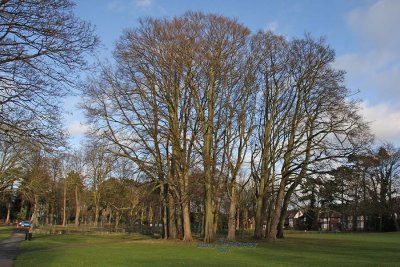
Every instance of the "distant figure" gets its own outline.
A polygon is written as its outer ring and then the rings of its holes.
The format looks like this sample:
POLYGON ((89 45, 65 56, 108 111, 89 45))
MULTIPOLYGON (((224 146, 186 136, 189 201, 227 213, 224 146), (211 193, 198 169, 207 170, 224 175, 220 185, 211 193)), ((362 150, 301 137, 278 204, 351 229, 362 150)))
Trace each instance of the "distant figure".
POLYGON ((25 230, 25 240, 28 240, 29 236, 29 229, 27 228, 23 229, 25 230))
POLYGON ((28 241, 32 240, 33 230, 33 224, 31 224, 30 227, 25 230, 25 240, 30 240, 28 241))
POLYGON ((32 239, 33 232, 34 226, 32 223, 30 227, 29 226, 28 235, 28 240, 31 241, 32 239))

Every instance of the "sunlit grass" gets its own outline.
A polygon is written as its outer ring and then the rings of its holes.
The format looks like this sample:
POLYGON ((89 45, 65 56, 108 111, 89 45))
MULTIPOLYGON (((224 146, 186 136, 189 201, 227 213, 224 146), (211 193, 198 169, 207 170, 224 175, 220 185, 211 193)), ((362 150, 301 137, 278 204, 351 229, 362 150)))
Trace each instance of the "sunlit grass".
POLYGON ((11 235, 12 231, 12 228, 10 227, 0 227, 0 240, 6 239, 7 238, 11 235))
POLYGON ((374 233, 366 234, 340 233, 336 234, 330 233, 289 233, 285 239, 270 243, 262 241, 257 243, 255 248, 250 247, 232 246, 219 242, 212 247, 201 247, 197 241, 189 244, 181 241, 167 241, 151 239, 147 236, 137 235, 36 235, 32 242, 22 242, 23 253, 17 259, 16 266, 157 266, 295 266, 400 266, 400 233, 374 233))

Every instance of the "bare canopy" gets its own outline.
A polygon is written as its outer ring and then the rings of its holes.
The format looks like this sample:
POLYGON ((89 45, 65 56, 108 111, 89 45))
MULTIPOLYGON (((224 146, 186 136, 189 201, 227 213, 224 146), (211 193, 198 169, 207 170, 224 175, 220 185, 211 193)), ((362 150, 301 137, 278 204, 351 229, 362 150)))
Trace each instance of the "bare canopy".
POLYGON ((73 2, 69 0, 42 0, 38 1, 16 0, 2 0, 0 4, 0 138, 5 139, 4 135, 13 142, 22 137, 28 137, 43 143, 57 143, 62 135, 59 122, 60 110, 60 97, 65 96, 69 91, 67 87, 76 83, 78 71, 83 69, 86 63, 84 58, 86 53, 93 51, 98 42, 97 38, 93 33, 93 27, 88 23, 80 20, 73 13, 73 2))

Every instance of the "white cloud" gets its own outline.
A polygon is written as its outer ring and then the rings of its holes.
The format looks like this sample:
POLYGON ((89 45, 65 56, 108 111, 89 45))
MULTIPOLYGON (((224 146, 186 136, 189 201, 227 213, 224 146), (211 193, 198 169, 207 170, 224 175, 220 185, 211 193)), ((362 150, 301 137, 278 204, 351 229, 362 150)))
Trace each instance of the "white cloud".
POLYGON ((362 93, 365 92, 371 97, 379 97, 373 101, 381 100, 388 101, 393 104, 393 100, 400 98, 400 34, 398 34, 398 25, 400 25, 400 0, 380 0, 369 6, 353 10, 347 16, 347 22, 349 26, 358 38, 360 43, 366 52, 360 52, 362 49, 355 53, 343 55, 337 58, 335 65, 339 68, 347 71, 347 79, 355 83, 362 93))
POLYGON ((400 24, 400 0, 380 0, 370 6, 362 8, 356 9, 349 13, 347 17, 347 21, 351 28, 355 32, 365 41, 379 49, 390 50, 396 51, 396 53, 399 53, 398 48, 400 45, 400 36, 398 33, 398 27, 400 24))
POLYGON ((78 121, 74 121, 68 125, 67 128, 68 131, 71 136, 76 136, 85 134, 89 129, 89 126, 85 124, 78 121))
POLYGON ((135 3, 138 6, 144 8, 149 7, 151 6, 153 1, 151 0, 136 0, 135 3))
POLYGON ((383 141, 387 141, 396 142, 400 141, 400 110, 395 110, 386 104, 372 105, 365 101, 360 103, 361 113, 365 120, 370 123, 371 130, 378 140, 383 141))
POLYGON ((265 28, 266 31, 269 31, 276 32, 277 29, 279 24, 277 21, 273 21, 269 23, 268 23, 266 27, 265 28))
POLYGON ((110 10, 114 12, 122 13, 128 11, 133 11, 137 9, 138 7, 141 8, 148 8, 152 6, 153 4, 153 0, 112 0, 108 3, 107 8, 110 10))
POLYGON ((125 8, 124 3, 119 0, 113 0, 109 2, 107 6, 108 9, 115 12, 120 12, 124 11, 125 8))
POLYGON ((400 23, 400 1, 396 0, 379 0, 368 6, 356 9, 350 12, 346 17, 348 25, 355 35, 359 44, 359 49, 355 52, 339 56, 335 63, 335 67, 347 71, 347 83, 353 89, 359 89, 361 93, 359 97, 366 99, 361 104, 361 112, 365 120, 370 122, 371 131, 375 134, 378 140, 393 142, 400 145, 400 105, 398 101, 400 98, 400 49, 400 36, 397 28, 400 23))
POLYGON ((346 70, 347 74, 347 80, 352 82, 352 86, 358 86, 352 89, 360 89, 361 93, 364 98, 367 94, 371 97, 376 97, 375 101, 385 101, 392 102, 400 99, 400 64, 399 59, 392 54, 385 51, 371 51, 363 54, 359 53, 346 54, 338 57, 334 65, 336 68, 346 70))

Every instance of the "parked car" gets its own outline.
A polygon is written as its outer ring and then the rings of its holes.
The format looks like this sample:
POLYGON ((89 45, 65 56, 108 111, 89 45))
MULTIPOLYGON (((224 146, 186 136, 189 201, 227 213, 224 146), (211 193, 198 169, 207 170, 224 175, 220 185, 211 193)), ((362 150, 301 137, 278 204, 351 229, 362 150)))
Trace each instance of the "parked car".
POLYGON ((30 227, 31 226, 31 222, 29 221, 21 221, 19 224, 19 226, 26 227, 30 227))

